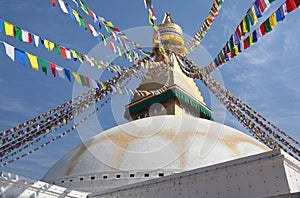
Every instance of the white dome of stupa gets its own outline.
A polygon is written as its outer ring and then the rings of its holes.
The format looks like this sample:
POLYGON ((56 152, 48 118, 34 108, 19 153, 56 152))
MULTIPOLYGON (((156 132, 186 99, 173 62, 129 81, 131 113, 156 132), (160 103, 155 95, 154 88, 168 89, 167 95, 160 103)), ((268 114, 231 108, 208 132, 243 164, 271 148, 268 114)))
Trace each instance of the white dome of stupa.
MULTIPOLYGON (((83 181, 82 177, 88 175, 97 175, 98 179, 104 179, 103 175, 113 175, 112 178, 115 179, 125 179, 127 183, 132 183, 131 178, 129 173, 133 174, 151 172, 158 170, 157 173, 166 175, 211 165, 247 156, 269 151, 268 147, 262 144, 253 138, 233 128, 205 119, 197 118, 189 116, 179 116, 166 115, 145 118, 114 127, 95 136, 72 150, 52 166, 42 179, 54 183, 64 180, 64 186, 70 181, 75 182, 76 178, 83 181), (123 175, 128 172, 127 176, 123 175), (119 176, 116 177, 117 172, 119 176)), ((155 177, 152 172, 151 175, 146 175, 149 179, 155 177)))

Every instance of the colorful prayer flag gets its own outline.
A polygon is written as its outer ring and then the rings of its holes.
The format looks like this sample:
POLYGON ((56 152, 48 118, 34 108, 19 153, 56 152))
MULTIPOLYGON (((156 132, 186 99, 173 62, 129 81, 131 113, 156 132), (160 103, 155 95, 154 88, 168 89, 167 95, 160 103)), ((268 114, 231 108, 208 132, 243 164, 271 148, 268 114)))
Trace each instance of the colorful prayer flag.
POLYGON ((2 43, 4 44, 7 56, 10 57, 14 62, 15 58, 15 51, 14 53, 15 49, 14 46, 11 45, 4 42, 2 43))
POLYGON ((37 71, 38 71, 39 68, 38 65, 37 57, 36 56, 31 54, 27 52, 27 55, 31 64, 32 68, 37 71))
POLYGON ((26 67, 26 56, 25 52, 19 49, 15 48, 15 54, 17 58, 19 63, 22 65, 26 67))
POLYGON ((4 26, 5 34, 12 37, 15 37, 14 25, 11 24, 5 21, 4 22, 4 26))
POLYGON ((287 11, 288 13, 296 9, 297 7, 297 6, 294 0, 287 0, 286 3, 287 11))

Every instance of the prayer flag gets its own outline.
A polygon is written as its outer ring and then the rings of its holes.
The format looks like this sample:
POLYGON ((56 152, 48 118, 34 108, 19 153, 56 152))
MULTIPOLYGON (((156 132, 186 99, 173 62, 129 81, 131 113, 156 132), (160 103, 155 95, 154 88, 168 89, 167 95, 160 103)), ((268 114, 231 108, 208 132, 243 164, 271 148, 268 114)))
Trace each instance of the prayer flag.
POLYGON ((77 82, 80 84, 82 84, 78 74, 76 72, 72 72, 72 74, 77 82))
POLYGON ((31 65, 34 70, 38 71, 38 64, 37 57, 27 52, 27 55, 31 64, 31 65))
POLYGON ((9 23, 5 21, 4 22, 4 26, 5 34, 12 37, 15 37, 14 25, 9 23))
POLYGON ((51 42, 45 39, 44 40, 44 45, 47 50, 48 48, 48 51, 52 51, 55 46, 54 43, 51 42))
POLYGON ((60 6, 60 7, 63 12, 68 14, 69 13, 67 8, 66 7, 65 2, 62 0, 58 0, 58 2, 60 6))
POLYGON ((265 24, 264 23, 260 25, 261 36, 262 35, 263 37, 266 33, 266 31, 265 24))
POLYGON ((72 57, 71 58, 71 53, 69 49, 64 50, 66 51, 66 57, 67 59, 71 59, 72 57))
POLYGON ((73 11, 71 7, 67 5, 68 10, 71 18, 74 20, 75 20, 75 15, 74 17, 73 11))
POLYGON ((81 85, 86 86, 86 84, 85 77, 83 75, 79 74, 78 73, 81 83, 81 85))
POLYGON ((260 11, 259 6, 258 0, 255 0, 254 6, 255 10, 255 13, 257 17, 258 18, 262 17, 262 15, 260 11))
POLYGON ((252 42, 255 43, 258 41, 257 30, 253 31, 253 32, 252 36, 253 34, 252 38, 252 42))
POLYGON ((287 10, 288 13, 296 9, 297 7, 296 2, 295 4, 294 0, 287 0, 285 4, 286 4, 287 10))
POLYGON ((15 59, 15 52, 14 54, 15 49, 14 46, 11 45, 4 42, 2 43, 4 44, 7 56, 11 58, 14 62, 15 59))
POLYGON ((264 12, 267 6, 264 1, 265 0, 257 0, 258 2, 259 8, 262 13, 264 12))
POLYGON ((57 72, 59 76, 59 77, 64 79, 65 77, 64 73, 63 68, 56 65, 55 68, 55 69, 57 72))
POLYGON ((19 63, 22 65, 26 67, 26 56, 25 52, 19 49, 15 48, 15 54, 17 58, 19 63))
POLYGON ((15 37, 17 40, 22 41, 22 30, 18 27, 15 26, 15 34, 16 36, 15 37))
POLYGON ((258 21, 258 19, 256 15, 255 9, 255 5, 252 5, 249 13, 253 21, 253 25, 255 25, 258 21))
POLYGON ((90 79, 89 78, 85 76, 85 78, 86 86, 90 88, 90 79))
POLYGON ((300 4, 300 0, 294 0, 295 3, 298 8, 300 4))
POLYGON ((65 75, 68 79, 71 83, 71 77, 70 70, 63 68, 65 75))
POLYGON ((265 25, 265 29, 268 34, 271 30, 272 32, 272 29, 269 19, 267 20, 263 23, 265 25))
POLYGON ((56 69, 54 68, 56 68, 55 64, 54 64, 50 62, 49 64, 52 72, 53 76, 56 77, 56 69))
POLYGON ((56 5, 56 0, 50 0, 51 4, 52 2, 52 7, 55 7, 56 5))
POLYGON ((277 13, 273 13, 269 18, 270 25, 272 26, 276 26, 277 25, 276 14, 277 13))
POLYGON ((46 76, 47 74, 47 63, 44 59, 40 58, 39 59, 40 64, 42 67, 42 71, 43 71, 46 76))
POLYGON ((0 31, 4 31, 4 22, 1 18, 0 21, 0 31))
POLYGON ((280 7, 276 12, 276 19, 279 23, 279 21, 283 21, 284 17, 283 15, 283 19, 280 11, 280 7))
POLYGON ((60 53, 62 57, 66 58, 67 57, 65 48, 61 46, 60 47, 60 53))

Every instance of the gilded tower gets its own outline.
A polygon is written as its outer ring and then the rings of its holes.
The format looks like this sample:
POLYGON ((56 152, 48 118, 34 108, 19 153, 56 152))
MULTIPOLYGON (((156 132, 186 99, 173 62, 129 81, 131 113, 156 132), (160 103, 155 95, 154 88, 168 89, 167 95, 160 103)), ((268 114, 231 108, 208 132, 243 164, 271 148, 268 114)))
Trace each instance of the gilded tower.
POLYGON ((187 50, 184 46, 183 33, 181 27, 174 23, 169 13, 166 13, 162 23, 158 27, 158 32, 155 32, 153 36, 153 45, 152 50, 155 55, 155 59, 154 63, 156 66, 148 70, 146 76, 137 89, 140 90, 153 91, 165 88, 163 93, 157 95, 141 96, 134 96, 130 104, 126 105, 125 118, 129 120, 135 120, 150 116, 163 115, 184 115, 202 118, 211 119, 211 111, 207 108, 203 98, 194 81, 183 74, 180 69, 179 64, 181 64, 180 60, 177 56, 178 54, 185 55, 187 50), (166 65, 163 62, 163 57, 159 49, 159 45, 162 45, 169 60, 166 65))

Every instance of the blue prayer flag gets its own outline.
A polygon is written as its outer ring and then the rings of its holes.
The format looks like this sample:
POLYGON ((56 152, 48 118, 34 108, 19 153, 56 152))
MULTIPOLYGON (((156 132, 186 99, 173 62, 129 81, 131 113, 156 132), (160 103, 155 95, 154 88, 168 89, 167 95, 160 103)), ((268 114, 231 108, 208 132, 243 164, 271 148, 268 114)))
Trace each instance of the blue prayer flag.
POLYGON ((26 67, 26 56, 25 52, 19 49, 15 48, 15 53, 19 63, 26 67))

